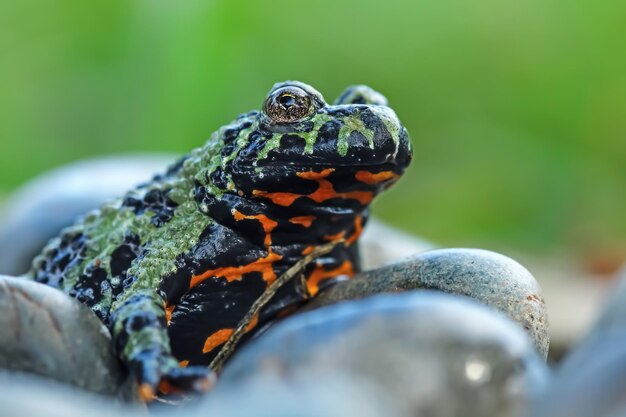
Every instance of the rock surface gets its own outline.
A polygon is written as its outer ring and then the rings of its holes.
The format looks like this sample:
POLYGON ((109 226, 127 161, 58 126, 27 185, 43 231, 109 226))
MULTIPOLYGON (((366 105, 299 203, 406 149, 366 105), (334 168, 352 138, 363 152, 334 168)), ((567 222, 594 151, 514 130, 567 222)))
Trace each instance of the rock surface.
POLYGON ((626 387, 626 307, 624 301, 626 297, 626 271, 625 271, 608 301, 603 308, 595 324, 587 335, 564 359, 556 370, 554 382, 529 415, 533 417, 563 416, 574 417, 592 417, 626 416, 626 399, 624 395, 626 387))
MULTIPOLYGON (((330 397, 337 389, 337 381, 354 381, 369 387, 350 398, 356 404, 373 402, 372 392, 393 401, 395 411, 377 415, 450 416, 518 416, 526 400, 535 396, 545 387, 549 372, 527 336, 520 328, 499 313, 465 298, 431 291, 373 296, 365 300, 346 302, 293 316, 278 324, 240 350, 226 367, 215 389, 207 399, 206 408, 225 396, 243 392, 259 393, 254 388, 273 386, 280 380, 280 386, 290 385, 316 386, 330 397)), ((260 398, 256 410, 274 411, 279 415, 280 405, 260 398)), ((310 406, 310 400, 302 403, 303 410, 310 406)))
POLYGON ((502 312, 525 328, 531 336, 539 352, 546 358, 549 347, 548 325, 545 306, 538 283, 530 273, 518 263, 508 257, 489 251, 473 249, 442 249, 421 253, 400 262, 377 269, 359 274, 352 280, 340 282, 322 293, 304 307, 306 311, 347 299, 362 298, 373 294, 420 289, 432 289, 449 293, 467 296, 502 312))
POLYGON ((323 371, 312 370, 305 378, 293 378, 288 380, 277 374, 263 375, 241 383, 236 388, 209 393, 208 398, 180 413, 186 417, 204 417, 208 416, 233 417, 343 417, 351 416, 366 417, 410 417, 396 403, 373 385, 361 380, 338 373, 330 375, 323 371))
POLYGON ((0 417, 7 417, 86 417, 131 417, 148 416, 143 405, 128 406, 114 403, 107 397, 101 397, 43 378, 0 371, 0 417))
POLYGON ((135 387, 112 351, 111 339, 108 331, 93 313, 75 300, 55 289, 44 285, 22 279, 0 276, 0 369, 34 374, 46 377, 98 394, 116 397, 125 400, 133 400, 137 397, 135 387))
POLYGON ((592 417, 626 416, 626 399, 624 395, 626 384, 626 331, 602 334, 593 334, 579 345, 575 346, 573 350, 556 370, 553 382, 535 406, 528 414, 528 417, 551 417, 556 416, 579 417, 592 417))

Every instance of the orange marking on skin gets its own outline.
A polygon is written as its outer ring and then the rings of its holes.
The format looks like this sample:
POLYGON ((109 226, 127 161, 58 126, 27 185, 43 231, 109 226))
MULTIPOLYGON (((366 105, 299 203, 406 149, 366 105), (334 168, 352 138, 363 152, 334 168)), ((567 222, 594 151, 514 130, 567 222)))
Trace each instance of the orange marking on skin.
POLYGON ((342 198, 347 199, 353 199, 358 201, 362 205, 367 205, 373 200, 374 196, 372 192, 366 191, 352 191, 350 192, 337 194, 342 198))
POLYGON ((339 195, 334 189, 333 185, 330 181, 323 179, 317 180, 319 185, 318 189, 313 193, 308 195, 307 197, 314 201, 318 203, 334 198, 338 197, 339 195))
POLYGON ((344 231, 339 232, 339 233, 331 235, 325 235, 324 238, 325 240, 330 242, 339 240, 343 238, 345 234, 345 231, 344 231))
POLYGON ((315 246, 311 245, 312 246, 308 246, 300 253, 303 255, 307 255, 313 252, 315 248, 315 246))
POLYGON ((258 314, 253 317, 253 318, 246 328, 245 332, 246 331, 247 332, 251 330, 255 327, 257 326, 259 318, 258 314))
POLYGON ((215 332, 209 336, 206 340, 202 350, 203 353, 206 353, 210 352, 218 346, 226 342, 232 335, 234 331, 233 329, 222 329, 215 332))
POLYGON ((280 311, 276 314, 276 318, 278 319, 280 318, 284 318, 294 313, 300 306, 298 305, 292 305, 280 311))
POLYGON ((295 200, 303 196, 304 195, 289 193, 278 192, 272 193, 268 192, 259 190, 253 190, 253 196, 265 197, 271 200, 275 204, 281 206, 288 207, 292 205, 295 200))
POLYGON ((189 360, 183 360, 179 362, 179 366, 183 367, 183 368, 188 366, 189 364, 189 360))
POLYGON ((173 386, 166 380, 161 380, 158 385, 158 391, 163 394, 169 394, 178 392, 180 391, 173 386))
POLYGON ((236 221, 240 221, 246 219, 251 219, 256 220, 260 222, 266 235, 264 243, 266 247, 271 245, 271 232, 277 227, 278 223, 265 215, 261 214, 257 215, 245 215, 237 210, 235 209, 233 213, 234 217, 236 221))
POLYGON ((205 280, 214 277, 218 278, 221 277, 226 278, 228 282, 240 280, 244 274, 252 272, 261 272, 264 280, 268 283, 272 282, 277 278, 273 269, 273 263, 281 259, 282 256, 273 252, 271 245, 272 244, 271 233, 277 226, 277 222, 262 214, 256 215, 246 215, 234 209, 233 214, 236 221, 240 221, 246 219, 253 219, 260 222, 266 234, 264 244, 268 249, 268 255, 258 259, 248 264, 240 266, 227 266, 208 270, 191 278, 189 289, 193 288, 205 280))
POLYGON ((141 398, 144 402, 148 402, 154 400, 155 398, 155 392, 153 388, 150 384, 146 383, 142 383, 139 388, 139 394, 141 398))
POLYGON ((354 224, 355 228, 354 232, 351 236, 346 239, 345 244, 347 246, 351 245, 358 239, 361 234, 363 230, 362 220, 362 216, 358 214, 355 218, 354 224))
POLYGON ((320 281, 327 279, 336 277, 340 275, 346 275, 350 277, 354 276, 354 272, 352 264, 350 261, 344 261, 340 266, 334 269, 328 271, 322 265, 317 265, 310 275, 307 279, 307 288, 311 296, 315 296, 319 290, 319 285, 320 281))
POLYGON ((333 168, 329 168, 325 169, 320 172, 311 171, 295 173, 298 177, 310 180, 319 180, 328 177, 331 173, 335 171, 335 169, 333 168))
POLYGON ((391 171, 384 171, 377 173, 372 173, 368 171, 361 170, 356 172, 355 177, 358 181, 371 185, 376 184, 391 179, 396 179, 400 176, 391 171))
POLYGON ((276 275, 271 264, 283 258, 282 256, 272 252, 270 247, 270 250, 267 256, 242 266, 232 266, 222 267, 205 271, 201 274, 192 277, 190 283, 190 290, 206 279, 213 277, 221 277, 226 278, 228 282, 240 280, 244 274, 252 272, 261 272, 264 280, 269 283, 273 282, 276 279, 276 275))
MULTIPOLYGON (((203 353, 208 353, 212 351, 212 350, 226 342, 231 337, 234 332, 234 329, 228 328, 219 330, 209 336, 206 340, 202 350, 203 353)), ((254 328, 258 323, 258 315, 255 315, 252 320, 248 325, 245 330, 247 332, 254 328)))
POLYGON ((297 176, 304 179, 317 181, 319 185, 316 191, 310 194, 299 194, 279 192, 274 193, 258 190, 253 190, 253 195, 268 198, 275 204, 287 207, 292 205, 295 200, 301 197, 306 197, 318 203, 326 201, 333 198, 354 199, 365 205, 372 201, 374 194, 368 191, 354 191, 343 193, 336 192, 331 182, 325 179, 335 170, 331 168, 317 172, 311 171, 296 173, 297 176))
POLYGON ((303 226, 307 228, 311 226, 313 222, 316 218, 315 216, 297 216, 299 217, 294 217, 289 219, 289 223, 290 222, 294 224, 298 224, 303 226))
POLYGON ((174 305, 168 306, 166 303, 165 308, 166 325, 167 324, 169 326, 171 319, 172 314, 174 309, 175 309, 176 305, 174 305))

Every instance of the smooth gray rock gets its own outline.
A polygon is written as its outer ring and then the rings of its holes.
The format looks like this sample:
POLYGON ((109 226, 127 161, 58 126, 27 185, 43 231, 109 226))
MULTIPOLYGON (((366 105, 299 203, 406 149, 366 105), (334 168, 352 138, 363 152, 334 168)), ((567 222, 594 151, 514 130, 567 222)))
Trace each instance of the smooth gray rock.
POLYGON ((396 406, 394 401, 367 381, 337 373, 330 375, 326 372, 314 370, 304 378, 296 377, 288 380, 277 374, 266 374, 241 383, 236 388, 209 393, 207 399, 181 412, 185 417, 204 417, 208 416, 233 417, 342 417, 350 416, 367 417, 411 417, 396 406))
POLYGON ((576 417, 592 416, 597 417, 622 416, 626 414, 626 272, 625 271, 588 335, 579 342, 563 360, 556 369, 554 382, 529 415, 535 417, 561 416, 576 417))
POLYGON ((522 326, 531 336, 539 352, 546 358, 549 347, 548 323, 546 310, 540 286, 528 270, 512 259, 494 252, 475 249, 440 249, 421 253, 396 263, 359 274, 354 279, 338 283, 322 293, 306 306, 304 310, 309 310, 348 299, 361 298, 375 294, 420 289, 430 289, 469 297, 502 312, 522 326))
POLYGON ((579 417, 594 417, 625 416, 626 414, 617 414, 617 410, 626 411, 626 398, 624 394, 626 389, 626 331, 600 334, 596 332, 586 339, 569 354, 557 369, 553 381, 528 414, 528 417, 551 417, 556 416, 579 417))
MULTIPOLYGON (((316 386, 330 398, 337 389, 338 380, 350 386, 352 381, 371 387, 352 396, 351 401, 357 404, 371 402, 373 392, 392 401, 394 410, 375 415, 448 416, 519 416, 527 400, 536 396, 545 388, 549 375, 546 365, 534 348, 527 334, 500 313, 465 298, 431 291, 420 291, 389 295, 380 295, 357 301, 350 301, 293 316, 273 326, 265 333, 242 348, 226 366, 214 390, 207 399, 207 409, 211 409, 212 403, 248 390, 259 393, 250 387, 267 387, 279 380, 281 386, 296 384, 316 386)), ((268 415, 280 415, 281 405, 267 399, 254 406, 268 415)), ((304 410, 310 402, 303 402, 304 410)))
POLYGON ((29 268, 32 260, 52 237, 56 236, 61 229, 72 224, 78 217, 99 206, 106 201, 122 195, 133 186, 148 180, 156 173, 164 170, 167 165, 175 159, 171 155, 144 155, 123 155, 86 160, 64 166, 45 173, 28 182, 7 200, 0 221, 0 274, 17 275, 25 273, 29 268))
POLYGON ((86 417, 132 417, 147 416, 145 406, 141 405, 128 406, 112 402, 110 398, 97 396, 53 381, 28 375, 5 372, 0 371, 0 417, 86 417))
POLYGON ((74 299, 53 288, 34 282, 12 277, 0 276, 0 359, 0 369, 39 375, 95 393, 131 401, 139 398, 135 386, 113 352, 110 334, 101 322, 91 311, 74 299))

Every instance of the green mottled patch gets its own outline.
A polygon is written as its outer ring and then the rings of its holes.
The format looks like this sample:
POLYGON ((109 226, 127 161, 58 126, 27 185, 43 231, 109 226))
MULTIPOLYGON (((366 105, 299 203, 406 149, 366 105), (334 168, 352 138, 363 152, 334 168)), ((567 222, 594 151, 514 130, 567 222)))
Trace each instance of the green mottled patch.
POLYGON ((265 143, 265 145, 258 155, 258 159, 265 159, 271 151, 280 147, 280 142, 283 135, 281 134, 273 134, 271 138, 265 143))
POLYGON ((348 146, 348 138, 352 132, 357 132, 363 135, 368 141, 368 146, 372 149, 374 149, 374 132, 366 127, 361 119, 356 117, 342 117, 343 125, 339 131, 338 146, 338 152, 341 156, 345 156, 347 154, 348 146))
MULTIPOLYGON (((142 353, 148 350, 154 350, 162 353, 160 366, 164 367, 164 369, 177 367, 178 363, 171 355, 171 347, 168 341, 166 327, 148 326, 128 334, 128 339, 121 352, 121 356, 127 358, 137 357, 142 353)), ((142 294, 133 305, 127 304, 118 312, 113 330, 113 334, 117 336, 125 332, 124 325, 127 319, 142 312, 150 314, 155 314, 159 320, 165 321, 162 305, 162 299, 153 291, 142 294)))
MULTIPOLYGON (((220 158, 222 168, 225 167, 227 163, 233 160, 238 155, 239 151, 247 145, 249 141, 249 134, 253 131, 258 127, 258 123, 253 123, 250 127, 241 131, 238 136, 236 140, 237 145, 231 154, 226 157, 220 158)), ((223 130, 221 128, 217 135, 222 134, 223 130)))
POLYGON ((175 261, 177 256, 188 251, 197 243, 201 232, 210 224, 211 220, 197 209, 195 202, 192 200, 177 209, 177 214, 164 227, 149 229, 141 235, 141 242, 148 242, 145 248, 146 252, 144 257, 134 260, 127 274, 137 278, 130 288, 117 299, 116 304, 122 303, 130 295, 139 291, 157 288, 162 278, 176 271, 175 261))
POLYGON ((400 140, 401 126, 397 123, 394 111, 386 107, 381 107, 379 108, 373 109, 374 113, 383 121, 383 123, 390 134, 395 144, 398 145, 400 140))
POLYGON ((348 142, 348 135, 342 135, 340 134, 338 139, 337 146, 338 153, 343 157, 345 157, 347 153, 349 145, 348 142))
MULTIPOLYGON (((314 152, 314 148, 319 130, 326 122, 333 120, 333 117, 326 114, 316 114, 310 121, 314 124, 311 130, 307 132, 301 132, 296 129, 288 134, 301 137, 305 142, 304 153, 311 154, 314 152)), ((262 150, 259 152, 257 160, 266 159, 271 151, 280 148, 281 144, 281 140, 284 134, 279 133, 275 133, 265 144, 262 150)))

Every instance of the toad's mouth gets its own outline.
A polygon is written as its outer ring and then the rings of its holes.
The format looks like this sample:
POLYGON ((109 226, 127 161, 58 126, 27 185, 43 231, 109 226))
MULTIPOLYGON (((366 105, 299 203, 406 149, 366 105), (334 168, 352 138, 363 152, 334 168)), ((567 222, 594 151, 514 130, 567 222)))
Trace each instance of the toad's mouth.
POLYGON ((384 181, 399 179, 406 169, 406 165, 399 165, 396 161, 374 164, 353 164, 343 163, 339 164, 317 163, 297 164, 271 163, 262 165, 241 167, 232 171, 233 175, 248 184, 255 184, 261 186, 274 186, 287 187, 295 181, 299 183, 303 180, 312 179, 323 173, 327 173, 341 182, 346 184, 362 182, 369 185, 384 181))
POLYGON ((258 161, 255 165, 247 165, 247 169, 272 168, 290 167, 307 168, 321 168, 344 167, 353 169, 361 167, 369 168, 404 165, 404 162, 397 159, 397 155, 387 155, 383 160, 374 160, 370 162, 364 158, 356 158, 353 160, 347 160, 347 158, 329 158, 313 160, 288 160, 276 159, 272 160, 268 159, 258 161))

